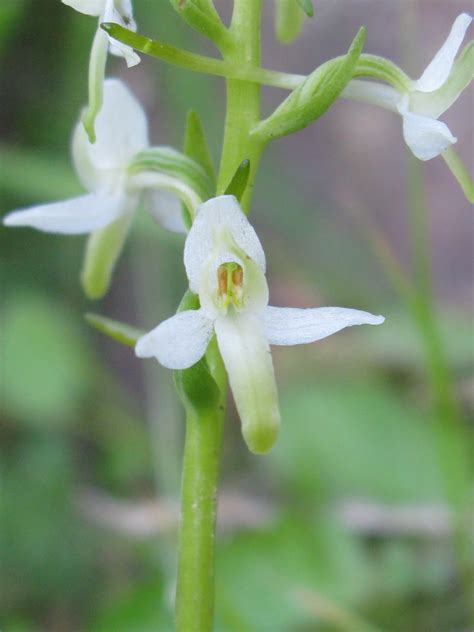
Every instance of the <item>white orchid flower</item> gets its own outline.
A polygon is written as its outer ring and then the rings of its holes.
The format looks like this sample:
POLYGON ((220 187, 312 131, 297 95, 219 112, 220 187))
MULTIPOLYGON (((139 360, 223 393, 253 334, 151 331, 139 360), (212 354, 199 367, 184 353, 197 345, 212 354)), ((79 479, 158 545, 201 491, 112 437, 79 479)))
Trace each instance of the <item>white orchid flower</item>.
POLYGON ((265 256, 259 240, 234 196, 225 195, 208 200, 200 207, 185 244, 184 261, 191 291, 199 295, 201 309, 181 312, 163 322, 136 342, 137 357, 156 357, 161 364, 172 369, 183 369, 191 367, 204 355, 211 337, 215 332, 242 424, 243 435, 250 449, 257 453, 267 452, 275 441, 280 421, 277 391, 269 345, 290 345, 314 342, 351 325, 382 323, 385 318, 357 310, 333 307, 310 309, 281 308, 268 306, 268 289, 265 277, 265 256))
POLYGON ((108 50, 114 55, 124 58, 129 68, 135 66, 140 62, 140 58, 132 48, 108 36, 100 27, 101 22, 111 22, 116 23, 131 30, 136 31, 136 24, 133 18, 132 0, 62 0, 63 3, 84 14, 99 17, 99 25, 92 46, 89 67, 89 106, 84 116, 84 125, 91 141, 95 141, 95 119, 102 106, 103 96, 102 88, 105 75, 105 68, 108 50))
POLYGON ((415 156, 424 161, 429 160, 441 154, 457 140, 446 124, 437 120, 456 100, 473 78, 474 68, 470 54, 456 61, 456 57, 472 19, 470 15, 463 13, 457 17, 446 40, 431 62, 418 80, 407 80, 405 89, 397 89, 390 86, 373 82, 357 80, 351 81, 343 92, 341 96, 378 105, 399 113, 403 119, 403 133, 405 141, 415 156))
MULTIPOLYGON (((135 157, 149 146, 147 118, 140 104, 121 81, 109 78, 104 85, 104 105, 97 118, 97 141, 91 145, 81 123, 77 123, 73 136, 72 146, 73 162, 79 178, 88 193, 75 198, 36 206, 10 213, 3 219, 6 226, 29 226, 45 232, 68 234, 92 233, 88 243, 83 280, 87 294, 94 299, 100 297, 107 289, 112 271, 143 193, 145 193, 147 209, 168 229, 185 232, 180 206, 160 197, 156 187, 182 195, 187 192, 191 196, 192 192, 185 184, 165 174, 149 171, 133 173, 129 167, 135 157)), ((197 206, 201 200, 196 195, 193 203, 197 206)))

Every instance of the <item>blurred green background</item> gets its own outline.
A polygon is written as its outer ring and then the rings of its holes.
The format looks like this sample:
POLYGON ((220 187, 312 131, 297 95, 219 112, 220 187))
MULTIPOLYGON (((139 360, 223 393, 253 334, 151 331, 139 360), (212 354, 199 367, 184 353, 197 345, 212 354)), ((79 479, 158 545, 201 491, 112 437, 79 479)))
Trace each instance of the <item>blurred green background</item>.
MULTIPOLYGON (((473 380, 472 283, 472 211, 440 158, 420 167, 406 158, 398 116, 342 101, 311 128, 269 147, 261 166, 251 215, 269 258, 268 278, 273 305, 343 305, 386 315, 383 327, 352 329, 311 346, 274 349, 284 425, 275 451, 266 458, 247 453, 232 403, 225 431, 217 551, 217 629, 223 632, 331 630, 421 632, 470 630, 469 591, 473 576, 472 552, 463 537, 454 537, 453 514, 444 490, 455 484, 460 459, 472 450, 473 380), (423 185, 429 222, 437 319, 461 411, 461 421, 436 417, 423 336, 374 251, 373 228, 408 271, 421 243, 409 237, 410 215, 419 207, 423 185), (417 204, 410 203, 409 170, 418 192, 417 204)), ((143 213, 137 220, 107 297, 92 307, 81 294, 78 278, 85 239, 44 234, 28 229, 0 229, 1 282, 1 502, 0 627, 3 632, 38 631, 143 632, 172 629, 177 509, 184 416, 173 390, 171 373, 89 330, 82 316, 91 310, 149 329, 174 311, 186 285, 181 257, 184 238, 167 234, 143 213)), ((0 6, 0 212, 81 192, 69 158, 69 136, 85 99, 88 56, 96 22, 53 0, 3 0, 0 6)), ((437 50, 458 13, 472 8, 470 1, 316 0, 316 16, 305 25, 301 38, 288 49, 277 43, 273 34, 273 0, 264 0, 264 64, 301 73, 346 50, 359 25, 368 26, 366 51, 391 57, 416 78, 437 50)), ((124 78, 149 112, 153 143, 182 146, 185 114, 191 107, 201 114, 216 161, 219 155, 224 107, 224 82, 145 59, 129 72, 121 60, 109 59, 108 73, 124 78)), ((201 52, 215 52, 176 17, 166 0, 135 0, 135 15, 141 32, 201 52)), ((472 172, 472 91, 444 117, 459 138, 458 149, 472 172)), ((264 90, 265 111, 278 103, 284 92, 264 90)), ((230 14, 231 0, 215 0, 224 17, 230 14)))

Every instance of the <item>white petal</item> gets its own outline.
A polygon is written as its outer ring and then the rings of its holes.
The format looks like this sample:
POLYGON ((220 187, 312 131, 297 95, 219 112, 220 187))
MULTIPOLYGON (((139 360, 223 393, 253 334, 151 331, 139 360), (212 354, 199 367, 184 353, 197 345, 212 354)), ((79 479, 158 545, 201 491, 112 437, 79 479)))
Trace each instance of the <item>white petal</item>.
POLYGON ((103 13, 105 6, 106 0, 62 0, 63 4, 64 4, 84 14, 94 16, 99 16, 103 13))
POLYGON ((162 227, 172 232, 182 233, 186 233, 187 229, 184 222, 182 208, 182 203, 176 195, 167 191, 153 190, 145 192, 145 204, 146 208, 162 227))
POLYGON ((216 318, 215 329, 219 347, 229 378, 231 388, 242 425, 243 436, 250 450, 256 453, 265 453, 270 450, 276 439, 280 423, 280 416, 277 391, 270 349, 264 334, 261 322, 258 317, 246 313, 216 318))
POLYGON ((464 38, 465 34, 471 23, 472 19, 470 15, 463 13, 456 18, 448 37, 443 45, 416 83, 416 89, 423 92, 430 92, 435 90, 442 86, 447 79, 449 75, 455 58, 464 38))
POLYGON ((279 345, 292 345, 310 343, 322 339, 350 326, 366 324, 376 325, 384 322, 384 317, 375 315, 362 311, 347 308, 331 307, 325 307, 308 309, 284 308, 268 306, 263 315, 264 330, 270 344, 279 345))
POLYGON ((218 232, 227 227, 235 242, 246 255, 255 261, 260 268, 265 272, 265 256, 260 242, 253 228, 248 221, 234 196, 225 195, 213 198, 207 201, 199 207, 198 212, 187 238, 184 251, 184 261, 191 288, 195 293, 199 293, 199 288, 202 266, 214 248, 214 237, 218 232))
MULTIPOLYGON (((124 0, 117 2, 113 0, 107 0, 102 18, 102 22, 113 22, 131 30, 136 30, 136 25, 133 19, 131 2, 124 0)), ((109 38, 111 46, 109 51, 113 54, 125 58, 128 67, 136 66, 140 61, 140 58, 131 47, 120 42, 112 38, 109 38)))
POLYGON ((11 213, 4 218, 4 224, 8 226, 29 226, 45 232, 72 234, 88 233, 106 226, 122 214, 127 205, 127 199, 120 195, 106 195, 91 194, 67 200, 36 206, 11 213))
POLYGON ((149 145, 147 118, 140 104, 128 89, 121 81, 114 79, 107 79, 104 83, 103 106, 96 119, 95 128, 97 140, 94 144, 90 144, 82 123, 77 124, 73 138, 73 156, 76 168, 83 183, 87 188, 94 190, 106 183, 114 171, 124 171, 135 154, 149 145))
POLYGON ((446 124, 433 118, 414 114, 407 112, 403 115, 403 134, 406 143, 417 158, 424 161, 429 160, 439 155, 450 146, 457 141, 446 124))
POLYGON ((179 313, 164 321, 149 333, 139 339, 135 348, 136 355, 141 358, 154 357, 165 367, 173 369, 183 369, 188 368, 198 362, 205 352, 213 332, 213 322, 202 314, 201 310, 190 310, 179 313))

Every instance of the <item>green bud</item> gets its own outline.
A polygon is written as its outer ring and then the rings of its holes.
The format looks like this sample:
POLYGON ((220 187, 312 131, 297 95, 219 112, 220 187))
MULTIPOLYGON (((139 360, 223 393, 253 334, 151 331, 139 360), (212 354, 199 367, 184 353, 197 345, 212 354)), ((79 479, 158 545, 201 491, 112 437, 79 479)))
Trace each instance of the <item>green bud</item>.
POLYGON ((253 129, 252 134, 266 142, 299 131, 323 115, 341 93, 354 74, 365 40, 365 29, 361 27, 346 55, 329 61, 322 65, 306 78, 269 117, 261 122, 253 129))

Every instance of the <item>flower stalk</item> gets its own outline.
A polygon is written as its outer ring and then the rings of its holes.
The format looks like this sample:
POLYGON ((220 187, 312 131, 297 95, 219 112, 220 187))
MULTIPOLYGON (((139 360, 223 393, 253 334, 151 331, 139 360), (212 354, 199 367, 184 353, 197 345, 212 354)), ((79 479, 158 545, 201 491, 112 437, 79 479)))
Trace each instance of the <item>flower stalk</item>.
MULTIPOLYGON (((176 596, 176 632, 209 632, 213 629, 214 611, 214 560, 218 481, 222 431, 224 419, 227 388, 227 376, 215 340, 208 346, 207 357, 210 371, 220 389, 220 397, 214 408, 198 413, 188 408, 187 413, 181 496, 181 513, 178 552, 178 574, 176 596)), ((250 159, 251 167, 247 188, 242 201, 244 208, 248 209, 259 161, 263 147, 259 142, 250 138, 250 129, 260 118, 260 84, 228 79, 227 84, 227 97, 226 118, 222 153, 217 185, 217 193, 224 193, 243 159, 250 159)), ((260 34, 261 0, 235 0, 233 17, 230 29, 233 41, 232 51, 226 52, 226 60, 236 63, 243 62, 260 66, 260 34)))

